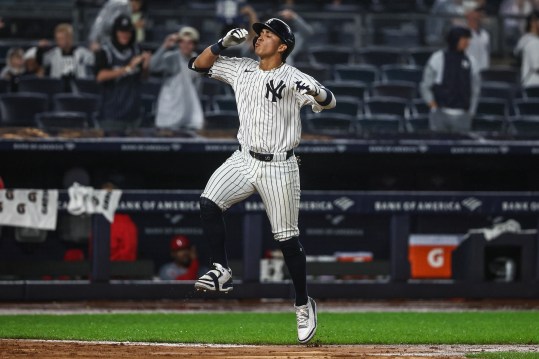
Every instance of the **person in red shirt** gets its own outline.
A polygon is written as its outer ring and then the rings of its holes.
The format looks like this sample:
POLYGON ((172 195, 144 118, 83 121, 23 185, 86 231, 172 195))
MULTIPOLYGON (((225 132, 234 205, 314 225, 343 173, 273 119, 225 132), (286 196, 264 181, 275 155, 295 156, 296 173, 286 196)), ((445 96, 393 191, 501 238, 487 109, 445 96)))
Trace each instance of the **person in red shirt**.
POLYGON ((166 264, 161 267, 159 274, 160 279, 165 280, 197 280, 199 273, 199 263, 195 246, 191 246, 189 239, 185 236, 179 235, 172 238, 170 245, 171 256, 174 261, 166 264))

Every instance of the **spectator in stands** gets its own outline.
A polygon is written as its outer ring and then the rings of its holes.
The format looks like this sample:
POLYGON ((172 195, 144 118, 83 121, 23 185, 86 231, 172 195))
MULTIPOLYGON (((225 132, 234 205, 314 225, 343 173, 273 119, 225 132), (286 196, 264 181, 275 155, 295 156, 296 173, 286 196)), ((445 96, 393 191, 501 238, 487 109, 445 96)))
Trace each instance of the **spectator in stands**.
POLYGON ((471 130, 471 121, 475 111, 480 91, 480 76, 478 67, 474 59, 466 55, 465 51, 469 44, 471 33, 469 29, 462 27, 452 27, 447 36, 448 49, 436 51, 430 58, 425 67, 420 88, 422 96, 431 109, 429 123, 431 131, 450 132, 465 132, 471 130))
POLYGON ((97 51, 107 40, 111 38, 113 32, 112 30, 115 19, 121 15, 130 16, 136 30, 135 41, 137 42, 144 41, 144 29, 148 24, 148 19, 143 15, 144 3, 142 0, 108 0, 102 7, 91 28, 89 37, 90 47, 93 51, 97 51))
POLYGON ((136 42, 141 43, 145 41, 145 29, 147 25, 147 20, 144 12, 146 3, 142 0, 130 0, 131 15, 131 19, 136 30, 136 42))
MULTIPOLYGON (((178 39, 179 47, 180 51, 184 58, 188 62, 192 58, 197 56, 196 48, 200 37, 198 30, 190 26, 186 26, 181 28, 178 34, 178 39)), ((202 78, 200 74, 190 71, 192 80, 198 93, 200 93, 202 85, 202 78)))
POLYGON ((514 51, 515 54, 521 56, 521 84, 525 87, 539 85, 539 11, 536 10, 527 17, 526 26, 527 33, 521 37, 514 51))
POLYGON ((186 32, 183 28, 179 34, 172 34, 167 37, 162 45, 151 58, 150 65, 151 72, 158 72, 163 75, 164 81, 160 91, 157 108, 156 121, 156 126, 160 128, 187 129, 201 129, 203 125, 203 113, 199 98, 191 75, 187 65, 188 63, 181 48, 181 42, 186 40, 186 32), (183 34, 183 41, 180 34, 183 34))
POLYGON ((427 32, 426 42, 430 45, 440 45, 442 41, 444 31, 458 20, 454 18, 446 17, 449 15, 457 17, 464 15, 465 11, 463 0, 436 0, 431 9, 431 14, 432 16, 427 19, 427 32))
POLYGON ((247 4, 247 0, 216 0, 216 17, 222 24, 221 35, 223 35, 231 29, 238 27, 245 27, 245 23, 243 9, 247 4))
POLYGON ((2 79, 10 81, 10 86, 12 91, 16 91, 19 78, 25 72, 24 59, 24 50, 21 48, 10 48, 7 53, 6 58, 6 66, 1 70, 0 76, 2 79))
POLYGON ((471 32, 472 37, 471 37, 469 46, 466 51, 467 55, 474 57, 481 71, 490 67, 490 34, 482 27, 482 23, 485 13, 485 7, 478 7, 466 13, 467 24, 471 32))
POLYGON ((150 53, 141 53, 140 48, 135 43, 135 33, 130 17, 121 14, 115 21, 113 27, 113 36, 111 40, 104 43, 101 50, 96 53, 96 81, 102 85, 102 96, 100 116, 102 127, 110 129, 124 129, 137 127, 140 122, 141 113, 140 98, 140 82, 142 77, 146 75, 149 66, 150 58, 150 53))
MULTIPOLYGON (((41 64, 45 69, 45 73, 52 78, 60 78, 68 82, 75 78, 88 78, 93 77, 92 67, 94 64, 94 54, 84 47, 78 46, 74 46, 73 41, 73 27, 69 24, 63 23, 56 26, 54 33, 56 46, 43 54, 42 59, 38 54, 38 60, 41 60, 41 64)), ((38 52, 43 48, 39 47, 38 52)))
POLYGON ((170 253, 173 261, 162 266, 159 272, 160 279, 165 280, 197 280, 199 273, 199 263, 196 248, 190 244, 189 240, 186 236, 178 235, 173 238, 170 243, 170 253))
POLYGON ((33 76, 40 77, 44 77, 44 72, 43 68, 39 64, 39 62, 37 57, 38 53, 38 47, 42 46, 37 45, 39 46, 30 48, 25 52, 23 57, 24 61, 25 71, 22 76, 27 76, 31 77, 33 76))
POLYGON ((284 9, 278 13, 278 17, 285 21, 286 23, 290 25, 294 33, 295 37, 295 51, 292 52, 287 59, 287 64, 294 65, 294 56, 302 52, 307 41, 314 33, 313 27, 306 22, 301 16, 294 11, 290 9, 284 9))
POLYGON ((499 12, 502 17, 505 18, 504 22, 506 43, 512 46, 519 38, 525 30, 524 21, 518 17, 524 17, 529 15, 533 10, 533 3, 529 0, 504 0, 500 7, 499 12))

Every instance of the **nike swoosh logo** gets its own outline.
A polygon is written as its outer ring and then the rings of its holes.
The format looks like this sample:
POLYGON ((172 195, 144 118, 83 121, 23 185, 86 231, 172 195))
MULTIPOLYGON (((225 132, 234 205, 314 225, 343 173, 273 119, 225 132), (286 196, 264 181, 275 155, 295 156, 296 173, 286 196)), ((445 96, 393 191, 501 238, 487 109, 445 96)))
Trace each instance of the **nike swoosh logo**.
POLYGON ((245 69, 244 72, 253 72, 256 70, 251 70, 245 69))

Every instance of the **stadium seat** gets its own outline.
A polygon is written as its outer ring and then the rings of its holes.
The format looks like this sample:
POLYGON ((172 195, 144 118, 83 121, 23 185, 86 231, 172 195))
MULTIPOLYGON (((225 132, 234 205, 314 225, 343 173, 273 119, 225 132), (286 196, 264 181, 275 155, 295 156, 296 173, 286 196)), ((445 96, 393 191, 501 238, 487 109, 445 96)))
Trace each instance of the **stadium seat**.
POLYGON ((18 92, 30 92, 46 94, 50 99, 54 94, 65 92, 65 87, 64 83, 61 79, 49 78, 28 77, 26 78, 22 77, 18 85, 18 92))
POLYGON ((507 101, 503 99, 493 98, 480 98, 478 104, 476 112, 477 115, 494 116, 498 116, 505 117, 508 115, 507 110, 507 101))
POLYGON ((92 119, 98 113, 99 109, 100 96, 88 93, 82 94, 61 93, 53 96, 54 110, 57 111, 67 111, 82 112, 87 114, 88 119, 92 119))
POLYGON ((343 136, 347 137, 352 136, 355 132, 355 127, 356 117, 340 113, 328 112, 327 113, 311 114, 307 115, 305 122, 306 128, 306 132, 333 136, 343 136))
POLYGON ((375 96, 396 97, 410 101, 416 97, 417 93, 416 85, 412 82, 402 81, 393 81, 389 82, 380 82, 372 84, 372 95, 375 96))
POLYGON ((206 113, 205 116, 204 129, 209 130, 234 130, 239 128, 239 122, 238 113, 233 111, 219 111, 215 112, 206 113))
POLYGON ((211 97, 217 95, 229 95, 233 93, 229 85, 217 80, 205 77, 202 77, 202 83, 201 94, 211 97))
POLYGON ((313 77, 317 80, 323 83, 331 79, 331 72, 329 67, 316 64, 302 63, 298 62, 295 66, 297 68, 301 71, 313 77))
POLYGON ((337 98, 337 100, 342 96, 350 97, 354 97, 359 100, 363 100, 367 92, 367 86, 363 82, 357 81, 328 81, 323 84, 332 91, 337 98))
POLYGON ((403 64, 403 58, 402 51, 398 49, 393 48, 375 47, 369 47, 362 49, 358 52, 359 58, 361 63, 368 64, 380 67, 380 66, 392 64, 403 64))
POLYGON ((233 111, 237 112, 237 106, 236 101, 234 96, 228 95, 219 95, 213 97, 213 102, 212 107, 214 111, 233 111))
POLYGON ((75 79, 74 81, 73 92, 79 94, 84 93, 95 94, 99 95, 101 92, 101 88, 99 84, 93 79, 75 79))
POLYGON ((355 97, 346 96, 342 96, 337 98, 337 102, 336 107, 331 110, 331 112, 352 116, 356 117, 360 112, 361 106, 361 102, 355 97))
POLYGON ((421 113, 414 113, 407 119, 405 125, 407 132, 414 133, 426 132, 430 131, 429 120, 429 114, 421 113))
POLYGON ((36 93, 15 93, 9 94, 0 95, 0 102, 1 122, 3 126, 18 127, 28 126, 33 127, 35 126, 35 114, 48 111, 48 105, 49 101, 47 95, 36 93))
POLYGON ((379 72, 377 67, 370 65, 335 65, 335 80, 340 81, 360 81, 366 84, 370 84, 379 80, 379 72))
POLYGON ((364 111, 366 116, 377 115, 379 114, 384 115, 393 115, 402 117, 406 117, 408 112, 408 108, 407 107, 408 101, 400 98, 390 97, 372 97, 365 100, 364 105, 364 111))
POLYGON ((311 53, 314 60, 317 64, 326 65, 347 64, 351 63, 353 55, 352 48, 348 47, 324 46, 324 47, 311 48, 311 53))
POLYGON ((523 89, 523 93, 525 98, 532 99, 539 98, 539 86, 530 86, 523 89))
POLYGON ((377 114, 371 115, 365 115, 359 117, 358 126, 358 130, 360 134, 370 133, 374 132, 379 133, 397 133, 401 131, 402 125, 402 117, 397 115, 377 114))
POLYGON ((52 112, 45 112, 37 114, 35 119, 36 121, 37 127, 45 131, 50 130, 55 131, 61 129, 84 129, 89 127, 89 125, 86 113, 82 112, 75 112, 57 111, 52 112))
POLYGON ((474 117, 472 121, 472 131, 479 132, 493 133, 493 132, 497 133, 501 133, 505 132, 506 124, 506 117, 497 115, 479 115, 474 117))
POLYGON ((504 99, 510 102, 516 97, 516 87, 508 83, 500 82, 483 82, 482 84, 480 96, 483 97, 488 97, 493 98, 504 99))
POLYGON ((211 102, 210 101, 210 97, 206 95, 200 95, 199 98, 203 112, 211 111, 210 110, 211 105, 210 107, 211 102))
POLYGON ((520 100, 515 100, 513 105, 515 116, 539 116, 539 99, 535 99, 531 100, 527 99, 518 99, 520 100))
POLYGON ((14 231, 15 236, 15 240, 20 243, 44 243, 47 237, 47 232, 48 231, 34 228, 22 227, 17 227, 14 231))
POLYGON ((415 115, 421 115, 428 114, 430 113, 430 109, 423 99, 414 99, 412 102, 411 106, 412 114, 415 115))
POLYGON ((423 72, 423 68, 413 65, 385 65, 381 67, 382 81, 386 82, 393 81, 403 81, 412 82, 418 85, 422 80, 423 72))
POLYGON ((510 124, 515 133, 520 136, 528 136, 536 138, 539 134, 539 115, 519 116, 512 120, 510 124))
POLYGON ((420 48, 413 48, 408 50, 407 53, 409 60, 409 61, 412 65, 424 67, 425 66, 432 55, 438 49, 434 48, 426 48, 422 47, 420 48))
POLYGON ((515 85, 519 83, 519 71, 513 68, 509 67, 492 67, 481 71, 481 77, 482 81, 487 82, 501 82, 510 84, 515 85))

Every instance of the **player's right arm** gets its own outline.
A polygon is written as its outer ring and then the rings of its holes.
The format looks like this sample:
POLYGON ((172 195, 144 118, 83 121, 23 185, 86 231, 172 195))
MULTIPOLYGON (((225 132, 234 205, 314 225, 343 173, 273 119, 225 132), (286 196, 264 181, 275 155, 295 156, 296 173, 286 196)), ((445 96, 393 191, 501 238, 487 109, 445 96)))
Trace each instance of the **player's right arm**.
POLYGON ((245 41, 248 35, 247 30, 239 28, 231 30, 222 38, 216 43, 208 47, 197 57, 194 60, 190 65, 190 69, 191 68, 198 71, 205 72, 212 67, 217 60, 219 56, 220 52, 229 47, 238 45, 245 41))

